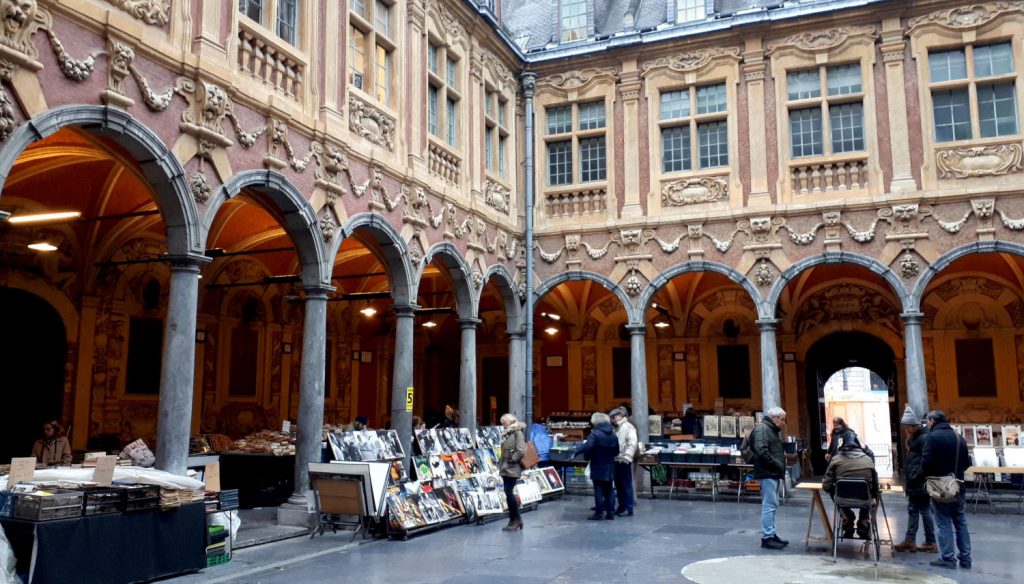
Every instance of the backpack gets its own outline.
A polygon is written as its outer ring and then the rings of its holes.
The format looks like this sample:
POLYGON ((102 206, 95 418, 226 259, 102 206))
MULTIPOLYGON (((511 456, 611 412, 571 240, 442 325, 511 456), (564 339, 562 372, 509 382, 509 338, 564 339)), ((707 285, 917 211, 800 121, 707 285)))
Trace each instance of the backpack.
POLYGON ((744 437, 741 443, 740 448, 741 456, 745 463, 752 464, 755 458, 755 454, 752 449, 752 435, 757 427, 755 425, 744 437))

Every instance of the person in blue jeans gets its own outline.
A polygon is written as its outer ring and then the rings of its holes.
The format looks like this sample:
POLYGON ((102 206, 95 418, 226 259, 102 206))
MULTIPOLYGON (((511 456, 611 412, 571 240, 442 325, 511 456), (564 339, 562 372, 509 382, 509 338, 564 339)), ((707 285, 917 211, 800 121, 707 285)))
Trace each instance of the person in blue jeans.
POLYGON ((966 442, 950 425, 944 413, 938 409, 927 413, 928 435, 922 453, 922 465, 925 477, 940 477, 954 474, 961 484, 957 498, 951 503, 942 503, 932 500, 933 513, 937 528, 938 544, 940 557, 929 563, 934 566, 953 569, 958 565, 963 569, 970 569, 972 565, 970 538, 965 510, 965 489, 963 485, 964 473, 972 464, 966 442))
POLYGON ((620 407, 611 411, 609 415, 614 426, 619 445, 619 454, 615 457, 614 486, 618 501, 616 511, 616 516, 633 516, 635 503, 633 477, 633 461, 638 449, 637 433, 635 428, 628 419, 627 411, 620 407))
POLYGON ((781 434, 786 426, 786 413, 782 408, 773 407, 764 413, 762 421, 755 426, 751 435, 751 448, 754 454, 753 465, 753 477, 759 481, 762 498, 761 529, 761 547, 766 549, 783 550, 789 542, 780 538, 776 533, 775 517, 779 499, 780 481, 784 479, 786 469, 784 448, 781 434))

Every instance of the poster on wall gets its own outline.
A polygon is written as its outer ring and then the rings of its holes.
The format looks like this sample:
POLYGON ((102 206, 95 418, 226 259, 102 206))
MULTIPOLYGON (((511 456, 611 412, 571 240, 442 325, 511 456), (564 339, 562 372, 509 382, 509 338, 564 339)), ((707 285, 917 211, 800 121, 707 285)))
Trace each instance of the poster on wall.
POLYGON ((711 437, 719 437, 719 416, 715 415, 705 415, 703 419, 703 424, 704 436, 711 437))
POLYGON ((975 434, 975 427, 972 425, 963 425, 963 436, 968 446, 971 447, 976 445, 975 434))
POLYGON ((990 425, 975 425, 975 445, 981 447, 993 447, 992 430, 990 425))
POLYGON ((662 435, 663 431, 662 426, 662 416, 658 415, 649 415, 649 435, 653 435, 658 436, 662 435))
POLYGON ((1003 447, 1020 447, 1021 425, 1002 425, 1002 443, 1003 447))
POLYGON ((740 416, 738 423, 739 424, 738 431, 740 437, 744 437, 750 433, 753 429, 755 424, 755 418, 752 416, 740 416))
POLYGON ((737 437, 737 430, 736 417, 732 416, 721 416, 719 424, 719 436, 726 438, 733 438, 737 437))

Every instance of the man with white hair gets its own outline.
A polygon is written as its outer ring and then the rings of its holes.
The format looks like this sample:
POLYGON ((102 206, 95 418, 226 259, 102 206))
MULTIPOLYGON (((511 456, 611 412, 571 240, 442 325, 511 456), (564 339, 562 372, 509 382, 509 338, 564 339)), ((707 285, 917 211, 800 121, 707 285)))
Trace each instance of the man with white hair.
POLYGON ((786 412, 778 406, 767 409, 761 422, 754 427, 750 442, 754 457, 753 477, 759 481, 762 500, 761 527, 761 547, 767 549, 780 550, 786 547, 789 542, 780 538, 776 533, 775 516, 778 505, 779 483, 785 476, 786 469, 784 448, 781 434, 786 426, 786 412))
POLYGON ((618 498, 618 503, 616 511, 617 516, 627 515, 632 517, 634 509, 634 495, 632 465, 638 446, 637 433, 635 428, 628 419, 627 412, 622 406, 612 410, 609 415, 614 426, 619 445, 619 454, 615 457, 614 488, 618 498))

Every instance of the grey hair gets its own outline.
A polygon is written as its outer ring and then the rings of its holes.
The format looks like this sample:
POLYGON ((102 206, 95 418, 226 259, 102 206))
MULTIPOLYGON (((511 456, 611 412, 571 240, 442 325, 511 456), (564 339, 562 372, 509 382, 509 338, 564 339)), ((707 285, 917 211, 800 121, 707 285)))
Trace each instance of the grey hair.
POLYGON ((596 412, 592 414, 590 421, 592 426, 595 426, 602 423, 610 423, 610 419, 608 415, 602 412, 596 412))
POLYGON ((764 417, 771 418, 777 418, 786 417, 786 412, 780 407, 776 406, 771 408, 764 412, 764 417))
POLYGON ((943 423, 948 421, 945 413, 941 410, 932 410, 927 413, 926 419, 935 421, 937 423, 943 423))
POLYGON ((507 426, 512 425, 518 423, 516 416, 511 413, 507 413, 502 415, 500 419, 500 423, 507 426))

